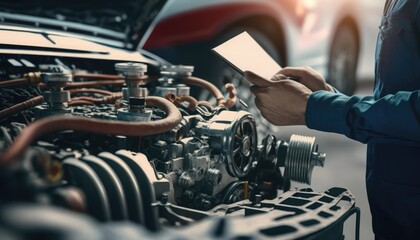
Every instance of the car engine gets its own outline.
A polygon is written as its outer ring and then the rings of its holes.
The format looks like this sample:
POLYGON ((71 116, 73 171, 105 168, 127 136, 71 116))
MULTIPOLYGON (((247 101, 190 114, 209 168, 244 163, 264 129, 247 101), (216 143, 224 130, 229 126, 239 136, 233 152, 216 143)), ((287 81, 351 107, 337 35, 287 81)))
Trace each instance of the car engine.
POLYGON ((293 135, 288 139, 277 139, 273 134, 258 140, 258 127, 253 117, 237 97, 235 87, 227 82, 225 89, 219 89, 209 82, 193 76, 194 67, 182 65, 157 65, 134 62, 118 62, 95 60, 76 61, 68 58, 44 57, 27 57, 8 55, 0 58, 0 152, 0 237, 30 238, 95 239, 150 239, 154 238, 173 239, 263 239, 270 238, 293 239, 341 239, 343 223, 350 215, 358 211, 353 195, 345 188, 332 188, 322 193, 314 192, 310 188, 298 189, 291 187, 291 182, 310 184, 313 167, 323 167, 326 154, 319 151, 314 137, 293 135), (214 96, 215 102, 200 101, 193 96, 197 88, 208 91, 214 96))

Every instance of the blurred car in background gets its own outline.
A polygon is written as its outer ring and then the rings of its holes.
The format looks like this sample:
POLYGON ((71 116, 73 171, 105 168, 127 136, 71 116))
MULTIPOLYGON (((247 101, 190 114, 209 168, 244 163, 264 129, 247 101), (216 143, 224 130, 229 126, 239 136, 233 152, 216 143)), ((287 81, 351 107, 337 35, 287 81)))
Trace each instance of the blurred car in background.
MULTIPOLYGON (((143 48, 159 55, 174 63, 192 64, 196 65, 196 74, 206 78, 220 86, 227 81, 232 82, 236 73, 232 72, 228 66, 211 53, 210 49, 242 31, 247 31, 268 51, 271 56, 283 66, 310 66, 320 72, 327 77, 328 81, 344 93, 349 94, 354 93, 357 78, 372 78, 374 73, 374 49, 383 1, 379 0, 370 1, 352 0, 241 0, 174 0, 171 6, 162 12, 154 28, 147 40, 142 42, 143 48)), ((243 82, 234 82, 240 90, 243 82)))

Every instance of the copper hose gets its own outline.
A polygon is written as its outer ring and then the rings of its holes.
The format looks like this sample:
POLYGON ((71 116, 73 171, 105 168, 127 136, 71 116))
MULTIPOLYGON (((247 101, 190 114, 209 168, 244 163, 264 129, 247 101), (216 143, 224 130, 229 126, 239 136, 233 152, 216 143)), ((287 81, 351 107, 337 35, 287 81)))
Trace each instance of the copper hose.
POLYGON ((33 142, 40 137, 46 134, 59 131, 68 130, 80 131, 98 134, 120 135, 127 136, 148 136, 166 132, 176 127, 181 122, 182 117, 177 107, 164 98, 158 97, 146 97, 146 105, 157 107, 167 113, 167 117, 165 119, 148 122, 130 122, 103 120, 84 117, 64 116, 54 116, 41 119, 34 122, 27 126, 10 146, 0 159, 0 164, 9 165, 19 158, 26 148, 33 142))
POLYGON ((203 88, 207 90, 216 98, 217 104, 218 106, 223 100, 224 102, 224 97, 220 90, 214 85, 211 83, 205 80, 199 78, 193 77, 187 77, 189 78, 184 78, 182 81, 183 83, 192 85, 197 86, 203 88))
POLYGON ((221 101, 219 105, 222 106, 229 108, 233 107, 236 103, 237 99, 237 93, 236 89, 233 84, 229 83, 225 84, 225 86, 229 96, 228 99, 223 99, 225 100, 221 101))
POLYGON ((23 102, 16 104, 8 108, 4 109, 0 111, 0 119, 2 119, 9 116, 19 112, 26 109, 30 108, 39 104, 43 102, 43 96, 39 96, 32 98, 23 102))
MULTIPOLYGON (((84 88, 88 87, 101 86, 113 86, 117 85, 119 86, 123 85, 127 82, 126 81, 120 78, 118 79, 111 80, 107 79, 97 79, 93 81, 73 82, 65 86, 65 89, 84 88)), ((153 78, 145 77, 142 81, 143 83, 147 83, 147 82, 156 80, 158 78, 153 78)), ((43 89, 47 88, 46 84, 42 83, 39 83, 38 86, 42 89, 43 89)))
MULTIPOLYGON (((84 88, 88 87, 101 86, 118 85, 122 86, 121 85, 125 84, 125 81, 123 80, 102 80, 104 81, 98 80, 100 81, 93 81, 77 82, 73 82, 65 86, 65 89, 84 88)), ((47 87, 47 85, 45 83, 41 83, 37 85, 42 89, 48 88, 47 87)))
POLYGON ((73 78, 77 78, 94 79, 100 79, 109 80, 122 79, 123 77, 119 75, 105 74, 87 73, 74 73, 73 76, 73 78))
POLYGON ((176 99, 176 95, 175 94, 170 92, 171 93, 168 93, 163 97, 173 103, 175 100, 176 99))
POLYGON ((24 85, 26 84, 28 80, 25 78, 19 78, 17 79, 1 81, 0 83, 0 87, 8 87, 15 86, 24 85))
POLYGON ((214 108, 214 106, 208 102, 206 101, 198 101, 197 104, 199 106, 205 106, 211 109, 212 111, 214 108))
MULTIPOLYGON (((123 79, 125 78, 119 75, 105 74, 96 74, 92 73, 80 74, 75 73, 77 74, 73 74, 73 78, 93 79, 94 81, 91 82, 100 81, 107 81, 111 80, 115 81, 119 81, 123 80, 125 83, 125 81, 129 81, 131 79, 123 79)), ((142 76, 141 82, 146 83, 150 81, 154 81, 158 79, 159 78, 154 77, 150 77, 146 75, 143 78, 142 76)))
POLYGON ((102 103, 105 101, 101 98, 87 97, 74 97, 70 100, 73 101, 86 101, 94 103, 102 103))
POLYGON ((116 93, 109 91, 100 89, 88 88, 83 88, 81 89, 72 89, 71 88, 70 93, 93 93, 105 95, 107 95, 102 98, 98 98, 87 96, 74 97, 72 98, 70 103, 71 106, 78 105, 83 105, 83 103, 90 105, 97 103, 108 103, 113 102, 118 99, 122 98, 122 94, 119 92, 114 92, 116 93))
POLYGON ((198 102, 194 97, 186 95, 180 95, 176 96, 175 94, 171 93, 167 93, 164 97, 171 102, 175 104, 175 106, 179 107, 183 102, 188 102, 188 106, 187 108, 193 111, 194 111, 196 107, 198 102))
POLYGON ((0 84, 0 88, 4 87, 8 87, 24 85, 35 85, 41 82, 40 72, 30 72, 26 74, 25 73, 23 78, 14 79, 10 80, 1 81, 0 84))
POLYGON ((92 93, 104 95, 110 95, 114 94, 113 92, 101 89, 89 88, 83 88, 79 89, 73 89, 69 90, 71 94, 78 93, 92 93))
POLYGON ((108 103, 113 102, 118 99, 122 98, 122 94, 120 93, 113 93, 112 95, 108 95, 102 98, 88 97, 89 96, 75 97, 70 100, 73 101, 77 101, 81 100, 82 101, 86 101, 94 103, 108 103))
MULTIPOLYGON (((221 102, 220 100, 219 106, 230 108, 234 106, 236 104, 237 98, 237 93, 236 89, 233 84, 228 83, 228 84, 225 85, 225 87, 229 95, 228 99, 223 99, 221 102)), ((199 101, 195 103, 197 104, 196 105, 200 106, 200 105, 208 107, 208 108, 213 109, 215 108, 212 104, 207 101, 199 101)))
POLYGON ((77 88, 81 88, 97 86, 117 85, 122 85, 126 82, 124 80, 120 80, 104 80, 103 81, 99 80, 95 81, 77 82, 73 82, 69 84, 65 87, 66 89, 77 88))
POLYGON ((175 98, 174 103, 176 106, 180 106, 183 102, 188 102, 188 106, 187 108, 194 111, 197 105, 197 100, 193 97, 186 95, 180 95, 175 98))
POLYGON ((72 101, 68 102, 68 106, 72 106, 85 105, 94 105, 94 102, 92 102, 84 100, 70 100, 72 101))

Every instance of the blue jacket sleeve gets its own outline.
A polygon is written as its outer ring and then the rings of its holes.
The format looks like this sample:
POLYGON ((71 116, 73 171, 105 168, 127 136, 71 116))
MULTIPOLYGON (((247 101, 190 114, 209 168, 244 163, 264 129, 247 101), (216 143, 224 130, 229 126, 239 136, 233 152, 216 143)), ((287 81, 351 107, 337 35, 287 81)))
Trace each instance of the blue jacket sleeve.
POLYGON ((354 96, 350 97, 342 94, 333 93, 325 91, 316 91, 310 97, 306 109, 306 113, 305 117, 307 126, 312 129, 343 134, 350 138, 364 143, 371 142, 381 141, 392 142, 409 142, 420 143, 420 91, 408 92, 399 92, 394 95, 388 95, 380 99, 376 100, 372 97, 362 97, 354 96))

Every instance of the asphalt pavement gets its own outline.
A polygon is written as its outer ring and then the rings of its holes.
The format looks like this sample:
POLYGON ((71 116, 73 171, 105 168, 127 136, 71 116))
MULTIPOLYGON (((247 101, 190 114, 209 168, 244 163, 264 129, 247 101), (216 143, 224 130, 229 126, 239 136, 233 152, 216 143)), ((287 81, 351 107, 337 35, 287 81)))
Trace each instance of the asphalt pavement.
MULTIPOLYGON (((328 133, 312 130, 305 127, 295 126, 289 127, 278 127, 278 131, 275 135, 280 138, 289 140, 291 134, 296 134, 316 137, 316 142, 319 146, 319 151, 327 153, 327 158, 325 162, 324 168, 317 167, 313 170, 311 187, 314 191, 323 192, 332 187, 343 187, 349 189, 356 198, 356 204, 361 210, 361 216, 360 239, 365 240, 374 239, 371 222, 371 216, 368 203, 365 185, 366 155, 366 145, 350 139, 342 135, 332 133, 328 133)), ((364 80, 359 82, 356 94, 363 96, 372 95, 373 80, 364 80)), ((344 231, 345 235, 345 239, 355 239, 355 217, 353 216, 347 220, 344 231)), ((302 185, 294 184, 295 187, 302 187, 302 185)))

